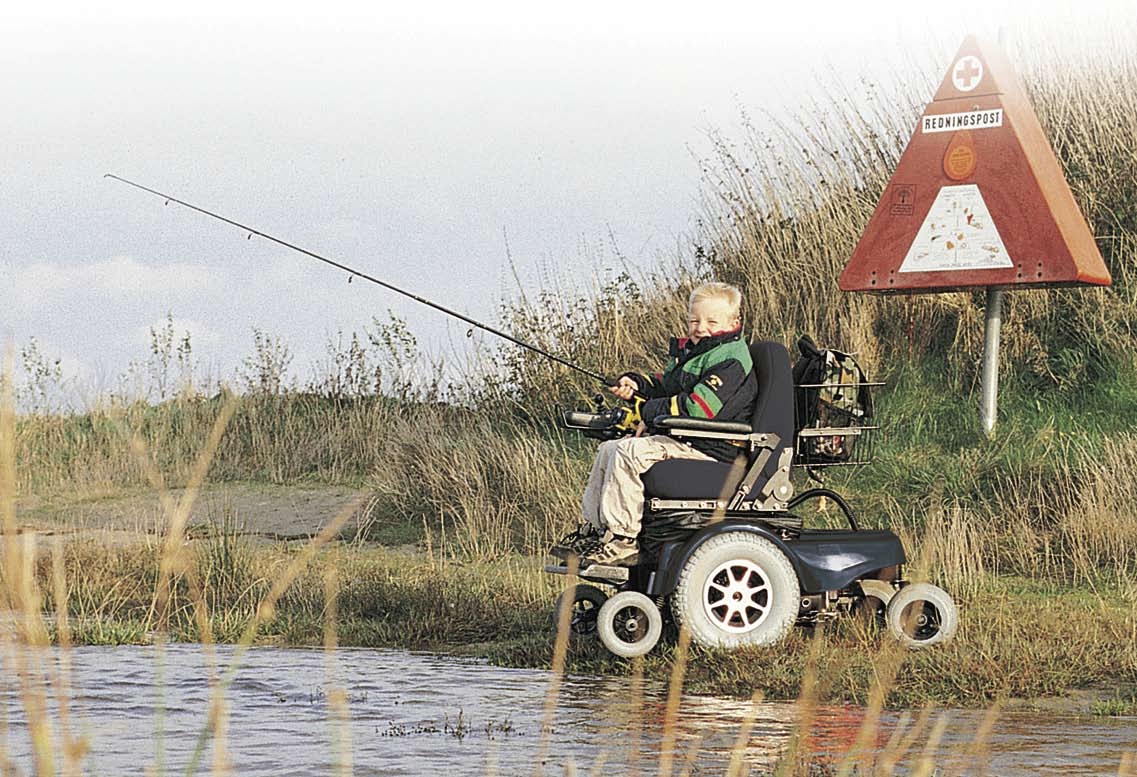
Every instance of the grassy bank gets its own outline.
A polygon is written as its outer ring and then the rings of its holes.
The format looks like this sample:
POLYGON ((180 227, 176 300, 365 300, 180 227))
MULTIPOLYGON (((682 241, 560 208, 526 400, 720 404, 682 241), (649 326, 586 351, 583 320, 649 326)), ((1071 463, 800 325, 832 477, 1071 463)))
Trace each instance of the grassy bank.
MULTIPOLYGON (((338 631, 341 644, 466 652, 515 666, 548 666, 551 648, 550 605, 564 581, 541 573, 546 544, 572 525, 594 444, 530 421, 422 403, 358 402, 285 395, 135 407, 146 426, 125 415, 104 420, 109 434, 99 449, 119 457, 103 487, 192 481, 205 448, 210 478, 270 479, 241 466, 258 440, 273 440, 268 468, 296 472, 296 479, 355 483, 367 495, 371 512, 369 536, 320 551, 253 630, 259 643, 319 645, 326 626, 325 577, 338 577, 338 631), (372 448, 374 471, 320 471, 319 431, 335 418, 344 425, 336 434, 361 440, 381 426, 372 448), (151 450, 164 418, 193 419, 182 456, 170 464, 151 450), (253 433, 254 422, 268 425, 272 434, 253 433)), ((1104 684, 1127 688, 1137 684, 1135 543, 1137 486, 1126 475, 1137 463, 1132 379, 1123 374, 1084 390, 1051 393, 1044 404, 1030 401, 1022 384, 1010 380, 999 437, 990 442, 976 432, 973 415, 938 387, 936 368, 901 371, 879 397, 879 414, 887 421, 873 466, 832 477, 870 526, 893 528, 902 536, 911 558, 910 577, 935 581, 953 593, 963 609, 963 629, 954 644, 906 657, 889 691, 888 704, 908 706, 926 703, 983 706, 1003 697, 1036 697, 1104 684)), ((300 543, 266 545, 224 529, 200 530, 176 564, 159 536, 148 545, 117 547, 76 542, 62 548, 72 640, 97 644, 144 641, 163 629, 177 640, 238 641, 285 568, 302 552, 300 543)), ((687 688, 745 696, 758 687, 769 698, 798 698, 813 650, 823 700, 866 701, 892 641, 852 622, 826 626, 817 645, 801 630, 775 649, 727 653, 699 652, 688 666, 687 688)), ((627 673, 632 669, 594 644, 579 644, 568 654, 571 671, 627 673)), ((18 430, 52 428, 57 440, 72 439, 67 424, 94 429, 89 418, 22 419, 18 430)), ((57 612, 53 558, 42 548, 36 571, 46 610, 57 612)), ((648 674, 665 678, 674 656, 674 645, 654 653, 644 664, 648 674)), ((804 516, 812 526, 832 525, 840 516, 812 511, 804 516)), ((165 525, 176 527, 179 505, 170 505, 165 525)))
MULTIPOLYGON (((17 423, 19 493, 40 495, 83 493, 106 495, 151 484, 152 473, 138 463, 140 450, 166 486, 186 484, 197 453, 225 406, 232 414, 209 461, 208 478, 214 482, 350 484, 368 493, 368 539, 390 543, 415 542, 453 560, 495 559, 516 553, 538 555, 574 524, 594 447, 592 442, 552 426, 552 418, 532 419, 494 407, 475 409, 368 398, 352 401, 308 395, 251 396, 226 399, 184 399, 155 406, 139 404, 114 413, 24 418, 17 423)), ((877 411, 882 424, 873 465, 848 472, 830 471, 830 482, 849 497, 867 525, 892 528, 903 535, 910 550, 928 547, 925 575, 956 590, 983 573, 1031 575, 1046 583, 1133 584, 1137 564, 1128 550, 1137 543, 1137 524, 1130 513, 1137 491, 1128 475, 1137 463, 1137 370, 1121 364, 1105 379, 1070 391, 1033 392, 1028 381, 1012 378, 1004 383, 999 434, 991 441, 978 433, 974 397, 962 398, 943 387, 943 366, 929 361, 893 371, 893 382, 878 393, 877 411)), ((830 517, 816 514, 810 521, 823 526, 830 517)))
MULTIPOLYGON (((801 695, 807 667, 816 667, 820 681, 816 692, 821 701, 867 702, 884 658, 897 663, 897 675, 888 688, 887 704, 906 707, 928 704, 979 707, 1010 697, 1035 698, 1093 686, 1132 688, 1137 684, 1137 651, 1132 636, 1136 629, 1133 588, 1052 585, 1021 576, 985 576, 959 597, 965 624, 954 642, 933 651, 899 652, 891 637, 857 620, 842 620, 811 630, 798 629, 781 645, 733 652, 696 650, 687 667, 687 690, 745 697, 760 689, 767 699, 796 699, 801 695)), ((337 631, 340 645, 436 650, 485 657, 508 666, 547 666, 555 636, 550 619, 552 603, 565 581, 542 573, 539 558, 509 556, 494 562, 457 562, 380 548, 337 547, 320 553, 286 590, 255 630, 258 643, 320 646, 325 638, 328 574, 336 575, 337 631)), ((64 574, 69 581, 70 641, 89 644, 147 643, 161 626, 176 640, 237 642, 256 616, 258 605, 298 552, 294 545, 254 546, 243 538, 218 535, 195 544, 193 577, 202 581, 208 626, 201 619, 186 575, 175 580, 164 617, 155 602, 161 565, 153 548, 75 544, 64 550, 64 574)), ((625 674, 632 663, 612 657, 595 639, 573 643, 566 666, 573 672, 625 674)), ((674 637, 645 660, 646 675, 666 680, 674 658, 674 637)), ((51 561, 45 558, 39 571, 47 609, 58 610, 51 584, 51 561)))

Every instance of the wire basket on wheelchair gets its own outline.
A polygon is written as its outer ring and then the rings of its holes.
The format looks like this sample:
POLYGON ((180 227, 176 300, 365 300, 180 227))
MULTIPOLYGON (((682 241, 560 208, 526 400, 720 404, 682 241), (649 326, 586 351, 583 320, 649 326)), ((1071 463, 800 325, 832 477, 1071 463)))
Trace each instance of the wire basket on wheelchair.
POLYGON ((794 368, 795 416, 795 441, 794 466, 811 468, 868 464, 873 459, 876 433, 880 427, 874 421, 872 390, 885 384, 867 380, 863 370, 851 354, 829 349, 819 349, 808 336, 803 336, 798 344, 801 357, 794 368))

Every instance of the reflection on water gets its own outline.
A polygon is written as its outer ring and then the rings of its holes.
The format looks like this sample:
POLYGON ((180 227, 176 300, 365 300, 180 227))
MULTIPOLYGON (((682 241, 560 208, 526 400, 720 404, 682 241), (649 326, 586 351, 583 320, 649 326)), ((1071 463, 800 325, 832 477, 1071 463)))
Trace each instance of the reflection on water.
MULTIPOLYGON (((563 684, 549 737, 542 737, 544 699, 550 676, 545 671, 498 668, 473 660, 391 651, 340 649, 330 668, 323 652, 311 650, 260 648, 249 651, 227 696, 226 757, 240 775, 307 775, 336 773, 340 740, 349 736, 353 772, 360 775, 483 774, 534 774, 539 753, 545 752, 543 774, 563 774, 570 763, 585 773, 603 761, 610 773, 623 773, 633 764, 643 773, 656 772, 665 712, 666 689, 659 683, 645 682, 643 705, 634 704, 629 678, 568 677, 563 684), (344 688, 351 717, 347 727, 332 722, 327 689, 344 688)), ((207 718, 210 698, 204 653, 198 645, 171 645, 160 665, 155 647, 90 647, 73 649, 73 712, 90 748, 84 764, 86 774, 143 774, 161 759, 168 773, 183 773, 207 718)), ((1132 721, 1004 713, 998 717, 989 748, 989 774, 1008 775, 1116 773, 1122 753, 1137 749, 1137 728, 1132 721)), ((690 774, 723 774, 750 702, 690 695, 683 697, 674 755, 677 773, 688 764, 690 774)), ((980 712, 954 711, 919 721, 916 716, 886 716, 875 746, 919 729, 913 752, 918 754, 937 724, 944 728, 937 751, 940 764, 960 771, 978 764, 967 750, 984 715, 980 712)), ((789 739, 796 710, 791 703, 761 703, 743 757, 755 774, 765 773, 774 765, 789 739)), ((855 707, 822 708, 811 736, 813 749, 840 757, 855 739, 863 714, 855 707)), ((4 686, 8 735, 0 744, 21 774, 33 769, 24 711, 10 662, 6 660, 4 686)), ((213 750, 206 750, 199 772, 210 774, 213 750)), ((222 646, 219 657, 227 662, 234 649, 222 646)))

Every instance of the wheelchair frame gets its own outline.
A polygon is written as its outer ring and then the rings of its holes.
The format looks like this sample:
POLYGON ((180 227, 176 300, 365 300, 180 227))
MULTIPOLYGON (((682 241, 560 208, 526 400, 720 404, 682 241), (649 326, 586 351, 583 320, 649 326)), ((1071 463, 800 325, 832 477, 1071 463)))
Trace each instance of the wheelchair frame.
MULTIPOLYGON (((616 596, 599 606, 577 612, 574 598, 573 630, 579 633, 598 627, 604 644, 619 655, 643 655, 654 645, 654 640, 632 633, 659 620, 648 608, 679 621, 711 614, 718 605, 705 596, 716 584, 706 583, 701 613, 690 603, 691 593, 683 589, 685 571, 711 548, 735 541, 742 552, 750 545, 773 548, 788 560, 797 584, 792 618, 783 608, 778 627, 754 641, 692 632, 698 643, 731 647, 747 644, 771 644, 782 638, 790 626, 811 624, 852 611, 867 611, 910 647, 924 647, 951 639, 959 619, 954 603, 944 590, 921 582, 902 599, 903 614, 891 613, 890 605, 909 583, 902 577, 906 556, 899 538, 890 530, 863 530, 847 502, 836 492, 819 486, 795 496, 791 477, 793 466, 803 467, 816 481, 815 462, 794 463, 800 434, 871 435, 876 426, 795 430, 795 439, 783 441, 777 434, 753 430, 749 424, 668 416, 656 426, 674 438, 709 438, 744 444, 749 462, 739 480, 733 471, 726 483, 738 483, 715 499, 671 499, 648 495, 645 502, 644 528, 640 536, 641 556, 634 566, 591 565, 577 571, 577 577, 616 588, 616 596), (833 501, 848 519, 849 529, 807 529, 793 509, 817 497, 833 501), (762 483, 762 474, 776 456, 776 470, 762 483), (613 624, 626 619, 625 641, 613 624), (679 598, 692 613, 673 611, 679 598), (619 613, 605 612, 619 597, 619 613)), ((598 423, 585 413, 564 413, 563 426, 595 433, 598 423)), ((550 563, 544 570, 556 574, 567 574, 567 565, 550 563)), ((822 466, 865 463, 861 457, 847 462, 823 462, 822 466)), ((740 561, 744 569, 764 567, 740 561)), ((594 602, 599 598, 595 590, 587 592, 594 602)))

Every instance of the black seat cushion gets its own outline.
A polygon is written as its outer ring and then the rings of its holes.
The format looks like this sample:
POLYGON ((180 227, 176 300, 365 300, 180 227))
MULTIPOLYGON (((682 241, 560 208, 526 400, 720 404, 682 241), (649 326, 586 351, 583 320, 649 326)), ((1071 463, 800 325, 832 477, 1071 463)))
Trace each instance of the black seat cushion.
MULTIPOLYGON (((709 460, 669 459, 653 465, 642 477, 645 496, 667 499, 718 499, 722 495, 732 468, 729 463, 709 460)), ((726 497, 733 495, 733 486, 726 497)))

